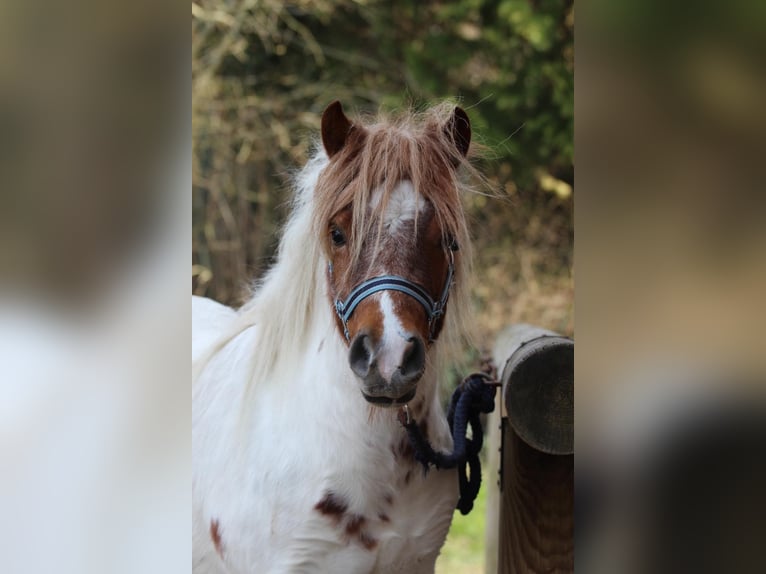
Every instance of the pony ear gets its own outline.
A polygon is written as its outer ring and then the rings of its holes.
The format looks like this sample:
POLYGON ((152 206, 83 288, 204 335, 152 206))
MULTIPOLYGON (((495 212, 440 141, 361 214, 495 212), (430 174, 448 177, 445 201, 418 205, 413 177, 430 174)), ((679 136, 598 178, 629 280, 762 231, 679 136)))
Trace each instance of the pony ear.
POLYGON ((344 113, 340 102, 336 100, 327 106, 322 116, 321 123, 321 133, 323 145, 329 158, 331 158, 343 148, 353 125, 344 113))
POLYGON ((459 153, 464 157, 467 155, 471 139, 471 130, 470 121, 466 112, 461 107, 455 107, 452 116, 447 122, 444 128, 447 135, 454 143, 459 153))

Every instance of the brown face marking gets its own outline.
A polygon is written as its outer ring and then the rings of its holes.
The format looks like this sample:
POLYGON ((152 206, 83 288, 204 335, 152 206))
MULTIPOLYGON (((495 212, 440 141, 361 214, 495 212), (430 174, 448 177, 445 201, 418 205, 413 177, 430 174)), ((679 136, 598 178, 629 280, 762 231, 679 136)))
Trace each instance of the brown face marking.
MULTIPOLYGON (((466 223, 460 201, 461 188, 456 171, 464 162, 470 141, 470 122, 461 109, 436 113, 406 115, 390 126, 384 121, 368 125, 353 123, 345 117, 339 104, 333 103, 323 115, 323 142, 330 161, 319 175, 315 191, 314 223, 323 247, 338 272, 330 281, 331 291, 344 296, 351 287, 381 270, 371 270, 364 265, 375 242, 369 243, 371 232, 381 228, 377 225, 386 210, 391 194, 401 181, 410 181, 430 209, 430 213, 420 213, 409 229, 410 233, 400 233, 403 221, 392 227, 398 232, 388 245, 382 245, 382 259, 394 259, 393 268, 384 268, 386 273, 402 275, 420 284, 436 298, 443 287, 448 258, 444 251, 447 232, 455 235, 458 242, 467 240, 466 223), (348 207, 354 208, 354 221, 337 220, 348 207), (382 200, 371 202, 371 193, 384 185, 382 200), (331 232, 333 224, 343 229, 347 241, 331 232)), ((415 300, 405 304, 419 314, 419 323, 425 323, 424 314, 415 300)), ((434 326, 437 333, 441 329, 443 318, 434 326)), ((388 229, 383 229, 382 239, 387 240, 388 229)), ((425 340, 429 334, 424 332, 420 334, 425 340)), ((404 325, 414 333, 411 325, 404 325)))
POLYGON ((333 519, 336 523, 339 522, 347 510, 348 507, 345 501, 332 491, 326 491, 322 499, 315 505, 314 509, 320 513, 333 519))
MULTIPOLYGON (((428 203, 428 207, 419 217, 416 230, 414 221, 409 232, 406 224, 397 236, 388 239, 385 251, 388 257, 382 262, 388 273, 404 276, 421 286, 437 301, 441 297, 448 271, 448 257, 445 251, 442 231, 435 217, 432 206, 428 203), (402 251, 409 255, 402 257, 402 251)), ((427 318, 423 308, 417 301, 404 293, 389 292, 398 319, 406 331, 420 334, 424 341, 429 342, 430 330, 427 318)), ((438 319, 434 327, 434 337, 438 337, 442 327, 443 319, 438 319)))
MULTIPOLYGON (((407 222, 398 226, 396 232, 390 236, 384 228, 380 239, 377 235, 380 227, 373 224, 366 237, 351 239, 353 207, 348 205, 335 214, 329 223, 328 230, 339 230, 346 238, 346 245, 331 244, 330 255, 333 271, 327 273, 331 303, 336 299, 344 300, 355 286, 377 275, 390 274, 402 276, 422 286, 437 301, 441 295, 447 275, 448 260, 444 247, 442 232, 435 217, 432 205, 427 203, 427 208, 420 214, 416 228, 415 222, 407 222), (350 243, 362 240, 360 258, 352 267, 350 243), (380 250, 375 255, 374 246, 380 250)), ((389 291, 397 317, 406 332, 418 333, 426 343, 430 340, 430 328, 423 308, 414 298, 399 292, 389 291)), ((378 305, 369 300, 362 300, 347 323, 351 341, 359 332, 364 332, 378 342, 382 334, 382 316, 378 305)), ((439 319, 435 325, 434 336, 440 332, 443 320, 439 319)), ((342 334, 343 328, 341 320, 335 316, 336 325, 342 334)))
POLYGON ((380 306, 372 299, 364 299, 358 306, 351 317, 348 322, 348 328, 352 342, 357 334, 363 331, 374 341, 377 342, 381 340, 383 336, 383 326, 384 318, 380 306))
POLYGON ((223 545, 219 525, 219 521, 216 519, 212 519, 210 525, 210 536, 213 543, 216 551, 221 559, 223 559, 223 545))

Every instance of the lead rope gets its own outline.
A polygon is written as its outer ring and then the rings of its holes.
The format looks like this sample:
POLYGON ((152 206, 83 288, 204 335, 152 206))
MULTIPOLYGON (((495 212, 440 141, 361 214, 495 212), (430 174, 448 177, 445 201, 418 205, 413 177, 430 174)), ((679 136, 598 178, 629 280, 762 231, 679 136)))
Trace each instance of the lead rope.
POLYGON ((490 360, 485 359, 482 368, 482 372, 474 373, 465 377, 455 390, 451 398, 447 419, 453 439, 453 453, 436 452, 423 435, 416 421, 411 418, 407 407, 400 409, 398 416, 400 423, 404 426, 414 453, 415 460, 422 464, 426 474, 431 466, 437 469, 449 469, 457 467, 459 479, 460 497, 456 507, 463 515, 467 515, 472 509, 480 488, 481 480, 481 468, 479 456, 483 442, 483 430, 480 417, 481 413, 491 413, 494 409, 495 389, 500 386, 496 379, 496 370, 490 360), (467 437, 468 424, 471 428, 471 438, 467 437))

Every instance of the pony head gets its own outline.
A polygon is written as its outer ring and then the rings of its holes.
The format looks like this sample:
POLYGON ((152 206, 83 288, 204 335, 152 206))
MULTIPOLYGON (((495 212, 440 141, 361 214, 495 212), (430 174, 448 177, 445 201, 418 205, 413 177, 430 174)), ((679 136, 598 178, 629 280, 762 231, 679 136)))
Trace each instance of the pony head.
POLYGON ((360 382, 362 394, 369 402, 386 407, 411 401, 426 367, 428 356, 445 325, 449 295, 461 256, 460 245, 468 240, 456 171, 465 160, 471 137, 470 121, 461 107, 443 108, 424 117, 406 116, 396 122, 354 123, 346 117, 339 102, 333 102, 322 115, 322 140, 329 162, 318 178, 315 194, 315 229, 327 258, 326 278, 338 334, 347 343, 349 366, 360 382))

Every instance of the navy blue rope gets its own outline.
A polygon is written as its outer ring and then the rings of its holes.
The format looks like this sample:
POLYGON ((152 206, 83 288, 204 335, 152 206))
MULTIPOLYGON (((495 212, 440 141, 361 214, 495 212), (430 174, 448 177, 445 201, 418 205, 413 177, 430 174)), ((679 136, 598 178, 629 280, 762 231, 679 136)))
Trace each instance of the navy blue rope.
POLYGON ((469 513, 478 494, 481 482, 481 469, 479 457, 483 442, 483 430, 480 418, 481 413, 493 412, 496 383, 487 383, 488 375, 481 373, 475 373, 465 378, 452 395, 447 417, 453 440, 453 453, 445 453, 434 450, 414 420, 407 421, 403 412, 400 412, 400 421, 406 430, 417 461, 423 466, 426 473, 431 465, 438 469, 449 469, 457 467, 459 477, 460 497, 456 507, 464 515, 469 513), (471 425, 472 439, 466 436, 468 425, 471 425))

